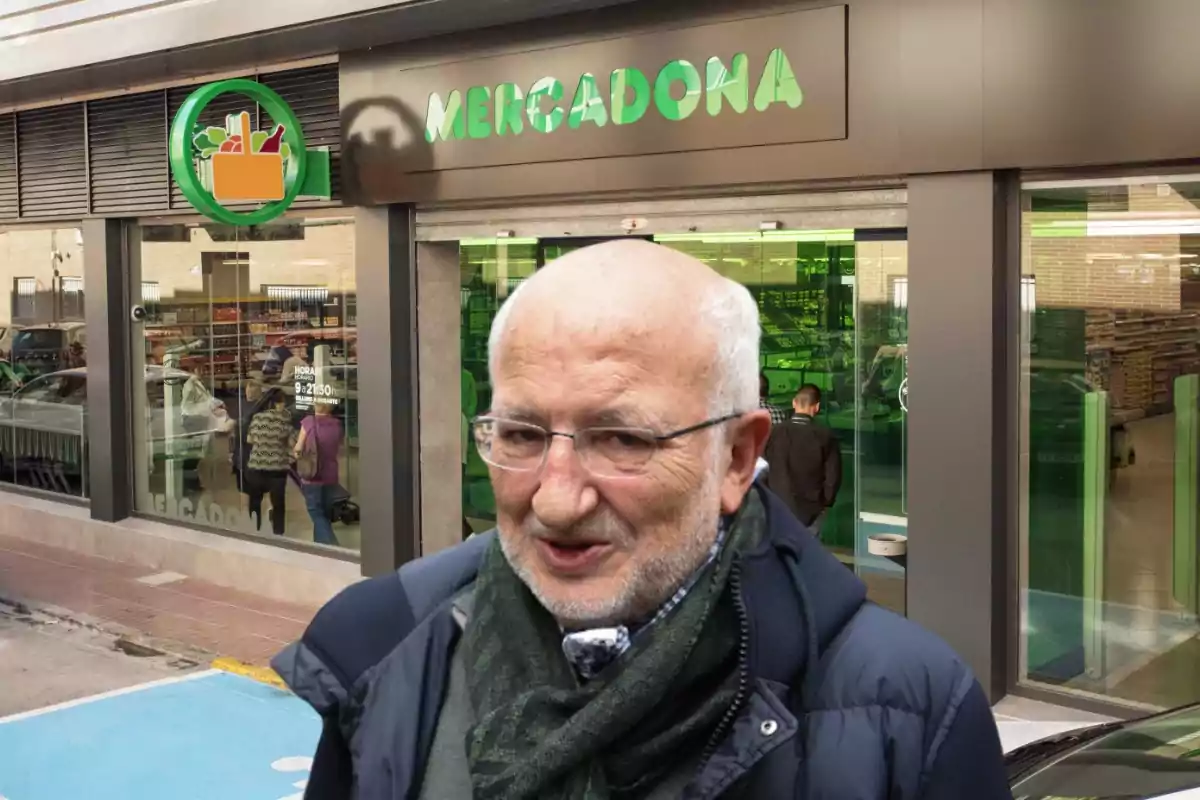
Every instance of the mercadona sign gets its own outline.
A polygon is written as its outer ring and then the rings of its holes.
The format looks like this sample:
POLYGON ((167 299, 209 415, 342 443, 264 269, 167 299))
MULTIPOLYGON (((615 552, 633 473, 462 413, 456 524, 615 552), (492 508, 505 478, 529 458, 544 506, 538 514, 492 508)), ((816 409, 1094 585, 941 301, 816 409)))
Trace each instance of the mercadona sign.
POLYGON ((708 59, 703 70, 685 59, 672 60, 662 67, 652 81, 643 71, 632 67, 614 69, 609 77, 609 92, 602 91, 594 73, 579 75, 568 105, 565 83, 554 77, 541 77, 526 89, 514 83, 470 87, 464 93, 456 88, 444 98, 438 92, 429 95, 424 136, 427 142, 519 136, 529 131, 548 135, 561 130, 577 130, 585 126, 630 125, 642 120, 652 107, 666 121, 682 121, 699 112, 703 101, 705 114, 715 117, 730 110, 734 113, 763 112, 779 103, 796 110, 803 104, 803 93, 788 57, 782 48, 771 49, 763 64, 752 73, 750 59, 745 53, 737 53, 727 62, 716 55, 708 59))

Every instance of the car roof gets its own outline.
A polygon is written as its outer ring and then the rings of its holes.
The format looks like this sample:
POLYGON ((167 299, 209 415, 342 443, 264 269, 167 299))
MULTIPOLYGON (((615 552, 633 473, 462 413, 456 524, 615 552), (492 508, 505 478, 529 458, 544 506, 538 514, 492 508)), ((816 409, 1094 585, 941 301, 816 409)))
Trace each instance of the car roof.
MULTIPOLYGON (((145 369, 146 376, 156 379, 175 378, 190 378, 194 377, 191 373, 177 369, 170 369, 157 365, 147 365, 145 369)), ((46 378, 58 376, 68 376, 87 377, 87 367, 78 367, 49 373, 38 378, 46 378)))
POLYGON ((1171 770, 1172 762, 1185 763, 1191 754, 1185 752, 1200 735, 1200 704, 1191 704, 1130 721, 1109 723, 1083 728, 1026 745, 1007 754, 1012 785, 1023 797, 1036 798, 1066 796, 1099 796, 1095 790, 1108 770, 1128 770, 1131 784, 1123 787, 1120 797, 1176 797, 1164 791, 1200 791, 1200 775, 1189 769, 1171 770), (1014 760, 1019 761, 1024 757, 1025 761, 1014 771, 1014 760), (1163 752, 1164 748, 1176 748, 1175 752, 1163 752))
POLYGON ((82 322, 66 322, 62 323, 48 323, 29 326, 19 329, 19 332, 24 332, 44 330, 76 330, 80 328, 85 327, 86 323, 82 322))

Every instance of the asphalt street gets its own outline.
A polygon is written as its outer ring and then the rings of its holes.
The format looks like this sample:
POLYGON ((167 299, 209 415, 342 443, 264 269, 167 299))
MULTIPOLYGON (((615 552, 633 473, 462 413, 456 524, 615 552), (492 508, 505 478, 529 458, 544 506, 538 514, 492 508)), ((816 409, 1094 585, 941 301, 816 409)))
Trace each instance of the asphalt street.
POLYGON ((0 717, 43 707, 137 684, 182 674, 200 667, 195 662, 147 652, 114 636, 80 624, 18 606, 0 603, 0 717))

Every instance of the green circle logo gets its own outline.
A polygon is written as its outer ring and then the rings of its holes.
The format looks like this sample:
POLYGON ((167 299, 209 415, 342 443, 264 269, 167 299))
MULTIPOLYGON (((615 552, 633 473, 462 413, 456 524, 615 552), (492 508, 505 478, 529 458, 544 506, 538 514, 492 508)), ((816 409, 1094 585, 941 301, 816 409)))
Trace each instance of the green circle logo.
MULTIPOLYGON (((169 158, 172 174, 184 195, 197 211, 218 222, 233 225, 259 225, 280 217, 301 194, 308 176, 310 154, 306 151, 300 123, 289 105, 272 89, 252 80, 233 79, 212 83, 199 88, 187 98, 173 120, 169 140, 169 158), (252 101, 247 111, 227 116, 225 127, 201 125, 199 119, 204 109, 217 98, 226 94, 238 94, 252 101), (254 103, 265 110, 275 125, 271 131, 253 130, 254 103), (226 204, 262 203, 258 209, 242 212, 230 210, 226 204)), ((328 185, 328 153, 324 151, 326 181, 328 185)))

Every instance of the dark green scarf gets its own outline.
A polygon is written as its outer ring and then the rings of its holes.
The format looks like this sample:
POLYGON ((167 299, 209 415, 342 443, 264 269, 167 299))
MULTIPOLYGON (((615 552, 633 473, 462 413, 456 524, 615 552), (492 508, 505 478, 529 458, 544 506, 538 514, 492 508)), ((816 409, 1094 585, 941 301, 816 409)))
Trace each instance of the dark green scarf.
POLYGON ((766 513, 753 491, 731 526, 723 549, 679 605, 665 618, 637 634, 629 650, 595 679, 581 686, 561 650, 561 629, 511 569, 496 541, 486 555, 475 586, 473 615, 461 641, 476 724, 466 739, 475 797, 485 800, 552 798, 556 800, 603 800, 642 797, 673 770, 698 758, 736 696, 739 628, 734 595, 727 585, 735 559, 762 537, 766 513))

